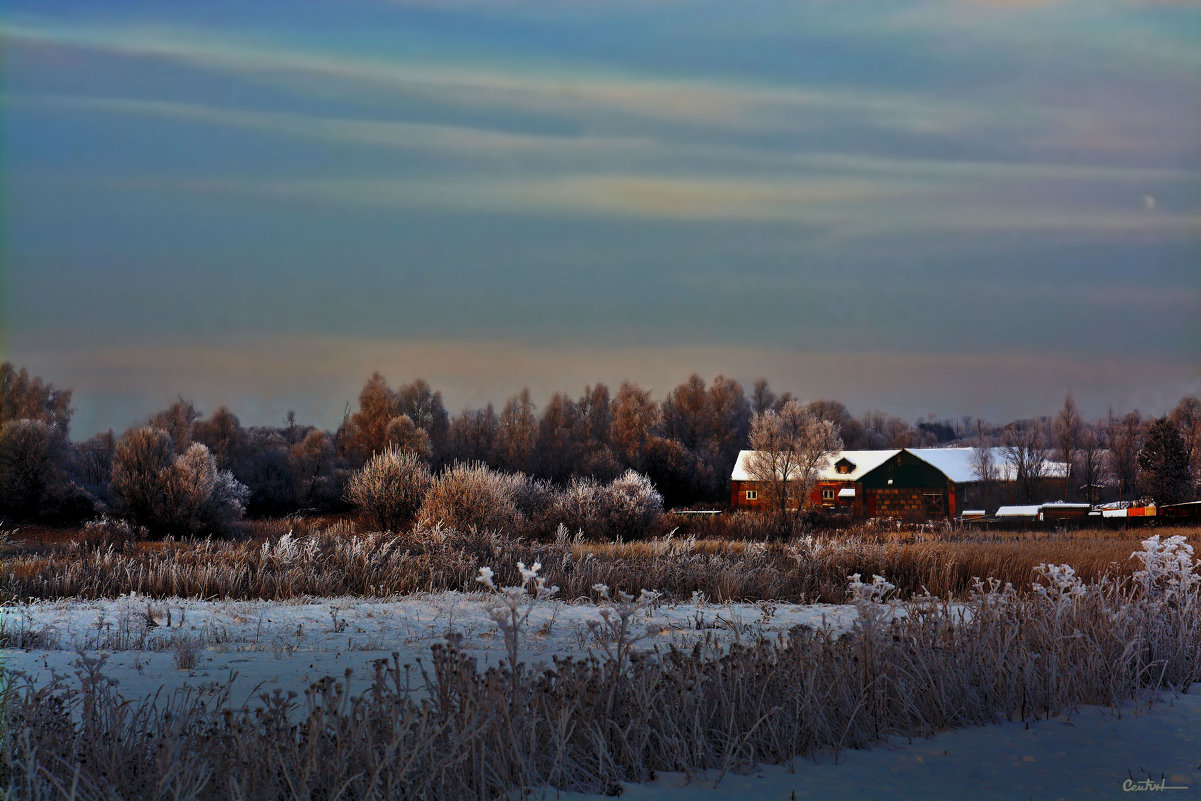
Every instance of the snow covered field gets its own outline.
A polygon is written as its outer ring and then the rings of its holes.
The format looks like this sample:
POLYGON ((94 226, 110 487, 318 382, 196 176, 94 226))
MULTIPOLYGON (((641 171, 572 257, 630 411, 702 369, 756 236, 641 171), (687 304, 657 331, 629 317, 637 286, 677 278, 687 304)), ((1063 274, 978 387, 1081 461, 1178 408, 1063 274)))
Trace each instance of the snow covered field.
MULTIPOLYGON (((504 656, 503 640, 488 612, 493 595, 448 592, 391 599, 340 598, 294 602, 233 602, 178 599, 151 601, 133 596, 112 600, 33 603, 4 609, 4 631, 42 642, 25 649, 0 651, 6 669, 24 671, 42 683, 54 673, 70 675, 80 654, 109 654, 106 670, 126 697, 150 698, 157 692, 224 683, 234 673, 234 703, 274 689, 300 689, 323 676, 350 674, 365 681, 372 661, 399 652, 402 664, 428 658, 429 646, 454 632, 482 664, 494 664, 504 656), (180 667, 181 640, 194 645, 195 665, 180 667)), ((921 799, 971 796, 976 799, 1119 797, 1147 786, 1141 781, 1161 782, 1170 799, 1201 798, 1201 684, 1152 706, 1127 705, 1120 710, 1087 707, 1067 718, 962 729, 911 742, 896 737, 873 749, 795 760, 791 766, 766 766, 749 775, 660 774, 653 783, 624 785, 623 798, 644 801, 748 799, 921 799)), ((642 647, 689 644, 707 636, 725 642, 804 626, 846 631, 858 613, 853 605, 710 604, 699 598, 687 603, 659 604, 638 613, 642 647)), ((525 628, 523 658, 531 663, 602 650, 588 623, 601 617, 597 604, 581 598, 578 602, 548 601, 535 605, 525 628)), ((546 797, 586 801, 605 797, 547 792, 546 797)))
MULTIPOLYGON (((1016 722, 947 731, 927 739, 893 739, 870 750, 843 751, 836 760, 827 755, 815 760, 797 759, 791 767, 766 766, 749 775, 697 776, 662 774, 651 784, 623 784, 622 801, 801 801, 807 799, 918 801, 970 798, 974 801, 1011 801, 1017 799, 1091 799, 1153 797, 1177 801, 1201 798, 1201 684, 1194 684, 1186 695, 1166 696, 1151 708, 1130 704, 1118 710, 1087 706, 1075 714, 1026 724, 1016 722)), ((547 794, 568 801, 601 801, 606 795, 547 794)))
MULTIPOLYGON (((430 646, 451 634, 462 635, 461 649, 477 657, 483 667, 504 657, 504 641, 489 615, 492 594, 447 592, 387 599, 341 598, 278 602, 255 601, 153 600, 132 596, 107 600, 36 602, 3 609, 3 631, 28 643, 24 649, 0 649, 0 661, 6 669, 26 672, 40 682, 49 680, 52 671, 69 676, 81 650, 89 656, 108 654, 105 673, 120 682, 119 690, 126 698, 148 698, 159 692, 226 682, 234 672, 233 701, 253 701, 259 692, 302 689, 324 676, 342 676, 351 669, 351 680, 370 675, 371 662, 399 653, 402 665, 428 659, 430 646), (194 650, 194 666, 179 655, 194 650)), ((697 597, 687 603, 659 604, 638 613, 639 647, 687 645, 708 636, 723 642, 787 632, 795 626, 849 630, 858 612, 851 605, 711 604, 697 597)), ((572 603, 556 600, 537 602, 524 629, 522 659, 532 665, 560 656, 602 653, 602 644, 587 624, 601 620, 599 606, 585 598, 572 603)))

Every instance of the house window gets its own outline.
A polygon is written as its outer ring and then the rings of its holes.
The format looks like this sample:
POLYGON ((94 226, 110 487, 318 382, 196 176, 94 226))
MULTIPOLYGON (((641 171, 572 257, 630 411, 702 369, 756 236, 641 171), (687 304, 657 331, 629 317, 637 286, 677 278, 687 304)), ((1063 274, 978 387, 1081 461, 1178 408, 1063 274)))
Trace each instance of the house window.
POLYGON ((744 493, 747 500, 757 500, 757 490, 748 490, 744 493))
POLYGON ((823 501, 830 501, 834 500, 835 496, 835 490, 832 488, 822 488, 822 497, 823 501))

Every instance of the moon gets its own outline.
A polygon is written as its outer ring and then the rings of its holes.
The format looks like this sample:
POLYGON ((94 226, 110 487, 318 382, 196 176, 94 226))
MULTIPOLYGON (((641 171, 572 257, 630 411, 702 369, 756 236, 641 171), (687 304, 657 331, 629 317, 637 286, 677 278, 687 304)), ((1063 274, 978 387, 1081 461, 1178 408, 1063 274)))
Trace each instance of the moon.
POLYGON ((1156 206, 1156 198, 1149 194, 1144 194, 1142 199, 1144 207, 1148 211, 1154 210, 1156 206))

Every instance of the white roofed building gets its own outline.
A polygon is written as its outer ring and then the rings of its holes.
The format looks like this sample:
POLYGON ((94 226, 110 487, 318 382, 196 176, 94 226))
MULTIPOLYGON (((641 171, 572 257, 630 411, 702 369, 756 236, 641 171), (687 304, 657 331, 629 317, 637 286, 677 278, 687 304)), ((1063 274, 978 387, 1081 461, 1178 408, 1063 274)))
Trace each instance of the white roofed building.
MULTIPOLYGON (((981 482, 977 449, 968 447, 953 448, 922 448, 875 450, 846 450, 834 453, 828 464, 817 476, 808 501, 810 506, 862 517, 904 517, 927 518, 954 517, 969 499, 978 504, 978 486, 981 482)), ((759 506, 763 489, 751 474, 750 465, 752 450, 740 452, 731 476, 731 504, 736 508, 755 508, 759 506)), ((1015 502, 1015 471, 1002 448, 990 448, 989 453, 999 502, 1015 502)), ((1043 470, 1045 478, 1063 480, 1067 473, 1067 464, 1048 461, 1043 470)))

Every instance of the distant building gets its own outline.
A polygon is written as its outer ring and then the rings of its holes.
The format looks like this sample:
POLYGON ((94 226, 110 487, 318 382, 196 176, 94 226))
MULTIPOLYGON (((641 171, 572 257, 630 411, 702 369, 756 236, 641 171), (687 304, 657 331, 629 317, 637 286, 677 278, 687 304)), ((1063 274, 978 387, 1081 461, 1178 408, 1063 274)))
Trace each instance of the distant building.
MULTIPOLYGON (((967 491, 980 483, 974 464, 975 448, 913 448, 909 449, 840 451, 832 456, 829 466, 818 475, 809 498, 810 506, 859 517, 919 517, 929 519, 954 517, 964 507, 967 491)), ((751 476, 748 468, 752 451, 741 451, 731 476, 731 505, 736 508, 759 508, 765 488, 751 476)), ((1013 496, 1016 478, 1001 448, 993 448, 991 454, 997 477, 995 483, 999 497, 1013 496)), ((1066 464, 1047 461, 1044 471, 1045 477, 1062 479, 1067 473, 1066 464)))

